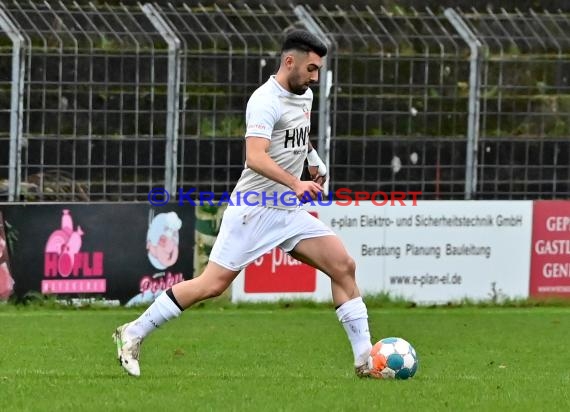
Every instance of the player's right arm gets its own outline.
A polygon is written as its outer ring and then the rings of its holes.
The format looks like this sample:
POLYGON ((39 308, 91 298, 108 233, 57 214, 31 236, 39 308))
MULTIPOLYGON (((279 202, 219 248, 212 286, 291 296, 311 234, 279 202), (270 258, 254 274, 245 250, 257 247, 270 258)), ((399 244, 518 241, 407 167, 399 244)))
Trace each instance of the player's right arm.
POLYGON ((246 115, 246 122, 247 126, 246 135, 246 164, 248 168, 265 177, 286 186, 296 193, 297 197, 300 198, 307 192, 314 198, 323 190, 322 186, 317 183, 309 181, 302 181, 298 178, 282 168, 270 157, 268 153, 274 126, 281 115, 281 107, 278 99, 270 94, 254 93, 247 104, 246 115))
POLYGON ((266 137, 246 136, 246 165, 257 173, 267 178, 282 184, 288 187, 295 192, 298 198, 302 197, 304 193, 308 192, 312 198, 316 198, 318 194, 324 190, 321 185, 312 181, 302 181, 282 168, 270 157, 268 153, 270 142, 266 137))

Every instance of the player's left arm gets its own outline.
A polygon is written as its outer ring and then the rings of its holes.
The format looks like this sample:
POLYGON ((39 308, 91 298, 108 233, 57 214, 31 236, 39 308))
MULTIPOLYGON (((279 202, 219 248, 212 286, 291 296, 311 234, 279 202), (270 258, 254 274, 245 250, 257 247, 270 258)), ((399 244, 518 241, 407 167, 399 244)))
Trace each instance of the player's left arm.
POLYGON ((307 155, 308 167, 310 175, 312 180, 319 184, 323 185, 327 178, 327 167, 319 156, 316 149, 315 150, 309 139, 308 146, 308 151, 307 155))

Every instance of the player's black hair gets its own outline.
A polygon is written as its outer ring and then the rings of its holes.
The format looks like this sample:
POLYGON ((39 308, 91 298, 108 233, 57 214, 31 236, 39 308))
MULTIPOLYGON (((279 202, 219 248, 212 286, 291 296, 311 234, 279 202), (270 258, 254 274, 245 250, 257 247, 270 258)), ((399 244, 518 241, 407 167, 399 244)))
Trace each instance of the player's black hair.
POLYGON ((321 57, 325 56, 328 50, 325 44, 316 37, 316 36, 305 30, 296 29, 290 31, 287 33, 283 43, 281 53, 292 50, 297 50, 307 52, 312 51, 321 57))

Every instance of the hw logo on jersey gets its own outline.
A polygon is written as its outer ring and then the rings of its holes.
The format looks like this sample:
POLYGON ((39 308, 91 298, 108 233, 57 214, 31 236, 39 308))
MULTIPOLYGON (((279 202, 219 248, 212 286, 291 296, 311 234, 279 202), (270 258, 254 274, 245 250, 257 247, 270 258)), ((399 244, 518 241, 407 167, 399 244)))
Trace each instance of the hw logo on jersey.
POLYGON ((290 142, 292 148, 306 146, 310 127, 306 126, 301 128, 291 129, 286 130, 285 135, 284 144, 284 148, 288 148, 290 142))
MULTIPOLYGON (((279 248, 276 248, 252 262, 245 270, 244 275, 244 291, 247 293, 297 293, 301 292, 310 293, 316 291, 316 278, 317 274, 316 269, 295 259, 279 248)), ((308 212, 317 218, 317 212, 308 212)))

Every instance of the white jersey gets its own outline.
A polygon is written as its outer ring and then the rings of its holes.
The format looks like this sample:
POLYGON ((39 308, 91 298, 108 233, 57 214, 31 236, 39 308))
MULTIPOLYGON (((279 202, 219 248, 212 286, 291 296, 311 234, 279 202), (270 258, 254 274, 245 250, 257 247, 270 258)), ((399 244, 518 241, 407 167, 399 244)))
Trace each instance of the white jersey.
MULTIPOLYGON (((268 154, 280 167, 300 179, 303 170, 308 149, 310 125, 310 119, 313 95, 310 88, 301 96, 287 91, 276 81, 275 76, 271 76, 269 80, 261 86, 253 93, 248 102, 246 112, 246 137, 260 137, 270 140, 268 154)), ((299 202, 290 188, 265 177, 248 168, 247 163, 231 195, 232 204, 256 205, 284 209, 297 208, 299 202)))

